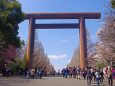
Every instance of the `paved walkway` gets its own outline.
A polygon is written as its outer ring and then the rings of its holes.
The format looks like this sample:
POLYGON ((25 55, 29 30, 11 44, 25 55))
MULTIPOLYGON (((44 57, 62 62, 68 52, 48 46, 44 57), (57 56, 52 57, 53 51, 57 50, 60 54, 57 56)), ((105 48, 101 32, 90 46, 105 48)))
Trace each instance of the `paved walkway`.
MULTIPOLYGON (((23 79, 18 77, 14 77, 10 78, 12 77, 7 78, 3 77, 0 77, 0 86, 87 86, 87 84, 86 80, 82 80, 72 79, 67 79, 60 77, 50 77, 44 78, 40 80, 41 79, 23 79)), ((108 86, 107 83, 107 81, 104 81, 104 84, 100 86, 108 86)), ((91 86, 97 86, 95 81, 94 84, 90 85, 91 86)))

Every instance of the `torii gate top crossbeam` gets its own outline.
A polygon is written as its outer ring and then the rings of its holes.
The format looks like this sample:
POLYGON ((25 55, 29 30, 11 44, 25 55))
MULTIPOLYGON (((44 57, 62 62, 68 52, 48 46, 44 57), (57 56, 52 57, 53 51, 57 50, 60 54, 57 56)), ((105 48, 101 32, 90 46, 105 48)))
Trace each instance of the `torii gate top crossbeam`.
POLYGON ((99 12, 74 12, 70 13, 24 13, 26 14, 26 18, 24 19, 31 19, 29 18, 40 19, 81 19, 79 18, 84 17, 86 19, 100 19, 101 15, 101 13, 99 12))

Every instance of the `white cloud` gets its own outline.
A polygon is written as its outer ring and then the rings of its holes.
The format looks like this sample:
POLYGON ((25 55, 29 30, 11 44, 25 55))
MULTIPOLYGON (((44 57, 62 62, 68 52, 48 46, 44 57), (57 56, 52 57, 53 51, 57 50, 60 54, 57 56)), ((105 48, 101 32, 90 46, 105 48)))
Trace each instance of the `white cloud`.
POLYGON ((67 42, 69 40, 62 40, 62 42, 67 42))
POLYGON ((63 55, 48 55, 48 58, 55 59, 59 59, 66 58, 68 56, 65 54, 61 54, 63 55))

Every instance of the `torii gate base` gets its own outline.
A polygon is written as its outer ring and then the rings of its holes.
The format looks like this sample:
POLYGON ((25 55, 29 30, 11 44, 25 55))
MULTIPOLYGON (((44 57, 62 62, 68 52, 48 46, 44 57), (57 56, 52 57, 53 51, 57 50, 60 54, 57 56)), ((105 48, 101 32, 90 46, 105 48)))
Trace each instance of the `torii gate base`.
POLYGON ((83 12, 77 13, 79 12, 76 12, 72 13, 26 13, 26 19, 29 19, 29 28, 28 37, 27 52, 27 64, 28 68, 31 68, 32 59, 34 50, 34 41, 35 33, 35 29, 46 29, 50 28, 51 29, 62 28, 69 29, 67 28, 72 28, 74 29, 79 28, 80 38, 80 52, 81 64, 81 68, 83 68, 87 66, 87 60, 86 62, 87 54, 87 41, 86 36, 85 23, 85 19, 99 19, 101 17, 101 13, 99 12, 83 12), (79 19, 79 24, 35 24, 35 19, 79 19))

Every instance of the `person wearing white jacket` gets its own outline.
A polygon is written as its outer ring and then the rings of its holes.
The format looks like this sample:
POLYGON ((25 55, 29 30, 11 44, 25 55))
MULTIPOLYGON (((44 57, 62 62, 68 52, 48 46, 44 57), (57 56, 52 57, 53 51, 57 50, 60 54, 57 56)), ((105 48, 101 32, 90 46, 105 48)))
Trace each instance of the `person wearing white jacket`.
POLYGON ((97 70, 96 69, 95 76, 96 74, 97 86, 100 86, 99 80, 100 78, 100 72, 97 70))

